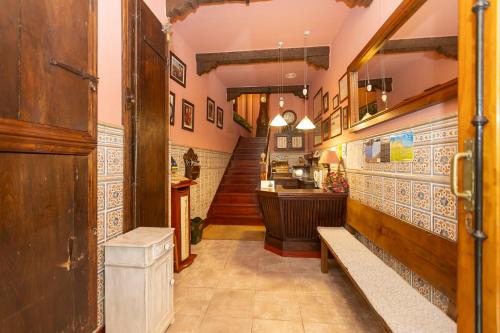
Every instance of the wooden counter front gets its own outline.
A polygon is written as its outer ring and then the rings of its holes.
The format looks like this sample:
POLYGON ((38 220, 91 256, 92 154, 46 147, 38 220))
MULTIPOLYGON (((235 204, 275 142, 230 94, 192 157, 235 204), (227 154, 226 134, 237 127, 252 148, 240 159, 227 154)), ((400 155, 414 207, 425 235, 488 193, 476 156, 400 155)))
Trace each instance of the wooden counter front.
POLYGON ((320 243, 317 231, 317 226, 337 227, 345 224, 347 194, 326 192, 316 189, 286 189, 278 187, 274 190, 257 190, 260 205, 266 229, 265 248, 278 254, 284 256, 309 257, 320 257, 320 243))

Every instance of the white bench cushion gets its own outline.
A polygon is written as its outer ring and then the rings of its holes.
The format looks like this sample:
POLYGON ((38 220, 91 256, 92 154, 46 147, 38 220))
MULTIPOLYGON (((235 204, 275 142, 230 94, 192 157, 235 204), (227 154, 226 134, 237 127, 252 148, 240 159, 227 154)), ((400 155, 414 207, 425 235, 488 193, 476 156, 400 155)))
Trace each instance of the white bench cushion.
POLYGON ((437 332, 435 333, 457 332, 456 323, 408 284, 402 277, 387 265, 368 249, 343 227, 334 228, 330 227, 318 227, 319 233, 336 255, 362 290, 369 301, 393 332, 410 333, 424 332, 428 333, 437 332))

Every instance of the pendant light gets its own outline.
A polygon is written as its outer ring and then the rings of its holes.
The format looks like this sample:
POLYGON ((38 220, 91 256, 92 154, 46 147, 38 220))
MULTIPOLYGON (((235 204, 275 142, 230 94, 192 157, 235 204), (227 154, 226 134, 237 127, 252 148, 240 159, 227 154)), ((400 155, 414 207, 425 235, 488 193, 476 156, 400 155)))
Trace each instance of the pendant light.
POLYGON ((281 112, 284 106, 284 99, 282 95, 283 73, 283 68, 281 50, 283 45, 282 41, 278 42, 278 61, 280 65, 280 74, 278 92, 280 96, 279 99, 279 109, 277 114, 273 119, 270 124, 270 126, 275 127, 283 127, 288 125, 285 119, 282 117, 281 112))
POLYGON ((366 90, 369 92, 371 92, 373 88, 373 87, 370 81, 369 70, 369 62, 367 62, 366 65, 366 90))
POLYGON ((304 87, 303 91, 304 99, 304 111, 305 117, 300 121, 296 127, 297 129, 302 130, 308 130, 315 129, 316 127, 312 121, 307 117, 307 96, 308 92, 307 85, 307 53, 306 40, 310 33, 310 31, 305 31, 304 34, 304 87))

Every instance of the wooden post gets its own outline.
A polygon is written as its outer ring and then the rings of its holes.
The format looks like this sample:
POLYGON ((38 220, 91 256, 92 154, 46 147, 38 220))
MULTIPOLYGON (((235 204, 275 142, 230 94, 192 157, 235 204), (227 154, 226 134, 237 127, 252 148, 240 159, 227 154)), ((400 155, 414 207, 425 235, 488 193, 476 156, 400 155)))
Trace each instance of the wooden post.
POLYGON ((328 273, 328 248, 326 242, 321 237, 321 272, 324 273, 328 273))

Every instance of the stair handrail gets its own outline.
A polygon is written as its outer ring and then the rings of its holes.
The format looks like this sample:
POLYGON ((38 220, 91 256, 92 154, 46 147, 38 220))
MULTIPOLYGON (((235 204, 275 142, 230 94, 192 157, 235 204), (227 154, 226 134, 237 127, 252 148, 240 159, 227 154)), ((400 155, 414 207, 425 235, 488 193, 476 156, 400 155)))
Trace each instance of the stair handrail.
POLYGON ((269 179, 271 175, 271 171, 270 155, 270 151, 269 147, 270 141, 271 128, 272 127, 268 126, 266 138, 267 138, 265 150, 265 152, 264 152, 266 156, 265 159, 266 167, 265 180, 269 179))

